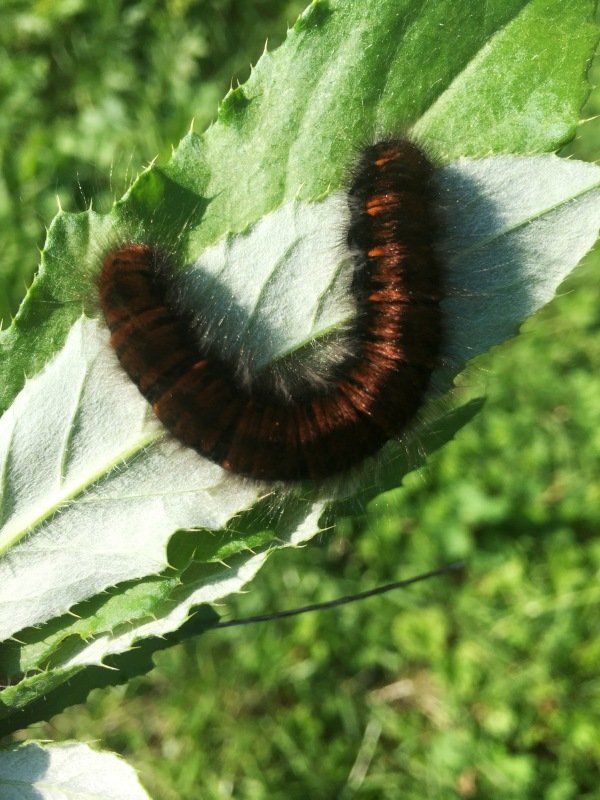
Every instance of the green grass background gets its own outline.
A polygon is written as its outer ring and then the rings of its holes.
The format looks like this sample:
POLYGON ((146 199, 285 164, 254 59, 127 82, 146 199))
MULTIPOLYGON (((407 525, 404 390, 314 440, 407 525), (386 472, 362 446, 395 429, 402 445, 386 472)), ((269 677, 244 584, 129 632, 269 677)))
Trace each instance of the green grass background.
MULTIPOLYGON (((17 737, 77 738, 123 754, 139 771, 154 800, 324 798, 503 798, 563 800, 600 797, 600 302, 597 257, 593 253, 562 288, 559 297, 526 325, 521 336, 478 361, 462 380, 466 392, 485 392, 489 400, 480 416, 399 491, 390 493, 304 550, 274 556, 247 594, 232 599, 227 608, 235 616, 287 608, 369 588, 459 557, 468 561, 465 576, 438 580, 343 609, 260 625, 214 632, 157 656, 157 670, 125 687, 93 693, 89 702, 17 737)), ((6 0, 0 9, 0 233, 0 315, 9 320, 29 281, 58 197, 65 210, 108 209, 140 168, 157 155, 164 160, 194 119, 198 132, 209 122, 233 75, 243 81, 268 37, 270 46, 278 44, 304 3, 285 0, 6 0)), ((570 152, 586 160, 600 157, 600 124, 584 123, 570 152)), ((582 119, 600 112, 600 92, 593 93, 582 119)))

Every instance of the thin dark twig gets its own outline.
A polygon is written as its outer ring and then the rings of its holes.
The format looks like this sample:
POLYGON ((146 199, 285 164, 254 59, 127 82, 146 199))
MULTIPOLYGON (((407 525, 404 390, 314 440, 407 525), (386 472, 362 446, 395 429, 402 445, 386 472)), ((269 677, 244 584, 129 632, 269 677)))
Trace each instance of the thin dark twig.
POLYGON ((268 614, 256 615, 217 623, 213 628, 224 628, 238 626, 291 617, 310 612, 334 608, 412 585, 430 578, 441 576, 451 572, 456 572, 464 569, 464 562, 455 562, 407 579, 379 586, 375 588, 351 595, 338 598, 333 600, 268 614))

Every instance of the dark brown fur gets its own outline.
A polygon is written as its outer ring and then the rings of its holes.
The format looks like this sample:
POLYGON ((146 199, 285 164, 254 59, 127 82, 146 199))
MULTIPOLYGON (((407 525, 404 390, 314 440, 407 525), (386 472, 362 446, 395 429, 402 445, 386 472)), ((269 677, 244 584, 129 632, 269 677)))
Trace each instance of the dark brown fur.
POLYGON ((182 442, 230 471, 255 479, 277 481, 326 478, 354 466, 377 451, 389 439, 402 433, 420 408, 440 350, 442 275, 433 247, 435 228, 431 194, 432 166, 417 146, 405 140, 388 140, 366 148, 357 164, 348 194, 351 217, 347 240, 356 262, 352 288, 358 309, 351 337, 354 353, 342 357, 330 381, 308 384, 291 396, 273 392, 270 383, 258 377, 247 385, 236 377, 235 369, 208 349, 204 352, 190 321, 168 302, 170 274, 168 260, 157 248, 143 244, 128 244, 105 257, 99 281, 100 301, 111 335, 111 342, 121 363, 167 429, 182 442))

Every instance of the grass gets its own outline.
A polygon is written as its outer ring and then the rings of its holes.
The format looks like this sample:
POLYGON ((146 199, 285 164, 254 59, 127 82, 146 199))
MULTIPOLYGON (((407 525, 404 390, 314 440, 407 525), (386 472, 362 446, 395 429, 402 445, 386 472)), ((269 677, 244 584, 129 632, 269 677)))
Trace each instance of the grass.
MULTIPOLYGON (((463 380, 465 392, 485 391, 488 401, 478 418, 402 487, 373 503, 360 518, 347 519, 309 548, 274 556, 248 594, 233 598, 227 607, 233 617, 287 608, 362 590, 461 557, 468 563, 464 576, 440 579, 342 609, 213 633, 158 655, 155 671, 123 688, 93 693, 89 702, 19 736, 89 740, 122 754, 140 770, 143 782, 156 800, 350 798, 381 800, 436 798, 504 798, 560 800, 598 797, 600 750, 598 731, 600 639, 600 305, 597 255, 591 255, 561 290, 561 296, 526 325, 521 336, 479 360, 463 380)), ((210 117, 232 74, 260 52, 267 31, 282 33, 301 4, 215 0, 207 4, 172 2, 105 3, 99 17, 83 4, 63 1, 51 5, 21 3, 0 12, 0 29, 11 58, 0 57, 0 74, 13 80, 0 129, 4 186, 0 194, 0 219, 7 238, 0 282, 5 310, 14 310, 19 288, 29 276, 57 191, 65 208, 77 210, 93 195, 105 210, 133 171, 183 134, 195 112, 199 130, 210 117), (110 41, 112 59, 100 58, 110 41), (181 40, 181 60, 171 50, 181 40)), ((600 127, 590 124, 583 127, 574 151, 589 158, 600 153, 600 127)), ((598 92, 585 113, 591 116, 600 105, 598 92)))

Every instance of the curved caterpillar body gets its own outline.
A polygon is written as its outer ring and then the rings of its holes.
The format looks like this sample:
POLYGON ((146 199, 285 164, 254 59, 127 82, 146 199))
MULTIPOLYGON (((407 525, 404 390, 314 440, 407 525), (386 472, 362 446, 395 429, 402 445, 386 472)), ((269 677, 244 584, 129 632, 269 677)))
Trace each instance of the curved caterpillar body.
POLYGON ((167 257, 156 248, 145 244, 129 244, 110 253, 104 260, 99 281, 100 301, 118 359, 167 429, 184 444, 231 471, 254 479, 276 481, 321 479, 346 470, 376 452, 387 440, 402 433, 421 405, 438 358, 441 336, 441 269, 433 249, 435 230, 431 194, 432 166, 419 148, 406 140, 387 140, 369 147, 361 154, 347 195, 351 217, 346 239, 354 259, 352 290, 358 311, 349 335, 350 351, 342 354, 325 381, 301 381, 291 394, 273 391, 273 382, 259 377, 246 383, 239 378, 234 367, 214 354, 214 347, 203 347, 196 323, 170 302, 173 275, 167 257))

